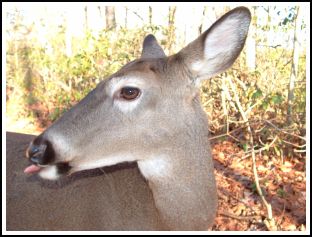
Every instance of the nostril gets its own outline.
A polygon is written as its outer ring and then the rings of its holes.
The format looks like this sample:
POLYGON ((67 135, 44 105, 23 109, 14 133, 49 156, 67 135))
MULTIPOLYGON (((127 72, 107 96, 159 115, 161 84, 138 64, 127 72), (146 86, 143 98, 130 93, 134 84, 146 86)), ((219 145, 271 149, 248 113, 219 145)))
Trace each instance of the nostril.
POLYGON ((36 165, 40 165, 40 164, 44 163, 45 157, 45 155, 46 145, 42 144, 38 146, 33 144, 29 147, 28 152, 28 156, 31 162, 36 165))
POLYGON ((44 144, 38 145, 36 145, 32 143, 29 147, 27 151, 27 154, 29 158, 34 157, 32 156, 37 156, 39 152, 40 153, 43 153, 45 149, 45 145, 44 144))
POLYGON ((40 157, 36 156, 34 157, 32 157, 30 158, 31 162, 37 165, 40 164, 40 157))
POLYGON ((26 154, 27 157, 33 164, 38 165, 46 165, 53 162, 55 158, 54 150, 52 144, 46 139, 44 139, 42 135, 41 135, 36 138, 33 141, 28 148, 26 154))
POLYGON ((33 147, 32 146, 30 150, 31 154, 35 154, 35 153, 39 152, 39 148, 34 146, 33 147))

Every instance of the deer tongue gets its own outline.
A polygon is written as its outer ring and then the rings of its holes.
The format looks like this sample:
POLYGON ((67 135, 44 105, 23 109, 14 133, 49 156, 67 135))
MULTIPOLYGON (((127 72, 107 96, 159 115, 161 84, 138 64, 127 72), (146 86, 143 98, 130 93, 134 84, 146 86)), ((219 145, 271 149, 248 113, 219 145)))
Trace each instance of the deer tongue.
POLYGON ((31 165, 27 167, 24 171, 24 173, 28 174, 37 172, 42 168, 35 165, 31 165))

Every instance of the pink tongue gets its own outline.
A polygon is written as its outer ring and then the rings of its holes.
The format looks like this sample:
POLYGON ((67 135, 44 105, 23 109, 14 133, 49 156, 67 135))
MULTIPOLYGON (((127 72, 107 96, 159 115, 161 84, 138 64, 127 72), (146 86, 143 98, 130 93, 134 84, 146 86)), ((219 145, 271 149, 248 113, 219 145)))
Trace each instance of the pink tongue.
POLYGON ((27 167, 24 171, 24 173, 28 174, 36 172, 38 172, 41 168, 35 165, 31 165, 27 167))

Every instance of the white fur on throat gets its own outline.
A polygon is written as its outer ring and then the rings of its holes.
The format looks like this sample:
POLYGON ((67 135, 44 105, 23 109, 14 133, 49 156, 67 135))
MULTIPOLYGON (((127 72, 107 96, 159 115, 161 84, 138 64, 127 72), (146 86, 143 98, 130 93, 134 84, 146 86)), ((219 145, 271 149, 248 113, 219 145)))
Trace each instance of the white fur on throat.
POLYGON ((148 179, 151 178, 165 178, 169 176, 171 172, 171 165, 169 162, 168 156, 164 155, 155 156, 157 155, 154 156, 143 160, 138 161, 138 165, 141 172, 144 177, 148 179))
POLYGON ((70 164, 72 167, 73 165, 73 171, 76 172, 76 171, 92 169, 97 168, 109 166, 124 162, 131 162, 136 160, 136 158, 134 155, 128 154, 116 154, 118 155, 114 155, 97 159, 95 160, 83 162, 83 160, 77 161, 77 164, 75 164, 75 160, 73 160, 70 164))
POLYGON ((54 165, 45 167, 39 172, 39 176, 43 178, 43 179, 54 180, 58 179, 60 176, 57 171, 57 167, 54 165))
MULTIPOLYGON (((74 172, 91 169, 109 166, 124 162, 138 161, 138 166, 143 176, 148 179, 151 178, 165 178, 170 176, 171 172, 171 168, 172 168, 167 155, 160 155, 156 156, 156 155, 150 157, 143 160, 139 160, 136 156, 129 154, 120 154, 111 156, 100 159, 85 162, 77 160, 75 165, 75 159, 69 164, 74 168, 70 171, 74 172)), ((54 180, 58 179, 60 176, 57 172, 57 167, 54 165, 48 166, 43 168, 39 173, 40 176, 45 179, 54 180)))

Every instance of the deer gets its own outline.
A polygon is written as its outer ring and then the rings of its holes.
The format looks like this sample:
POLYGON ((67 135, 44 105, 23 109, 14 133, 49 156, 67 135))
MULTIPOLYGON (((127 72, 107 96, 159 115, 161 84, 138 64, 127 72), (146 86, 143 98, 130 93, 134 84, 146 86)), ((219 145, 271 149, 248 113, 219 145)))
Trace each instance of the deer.
POLYGON ((27 158, 22 161, 16 158, 22 153, 21 149, 12 149, 7 155, 7 230, 208 230, 213 224, 217 209, 217 189, 215 180, 213 163, 209 141, 208 120, 200 101, 200 83, 228 69, 234 62, 244 47, 251 19, 250 11, 245 7, 238 7, 225 14, 195 40, 175 54, 167 56, 154 36, 150 34, 144 38, 141 57, 128 63, 115 73, 102 80, 89 94, 36 137, 9 133, 7 142, 16 147, 15 143, 23 145, 27 158))

